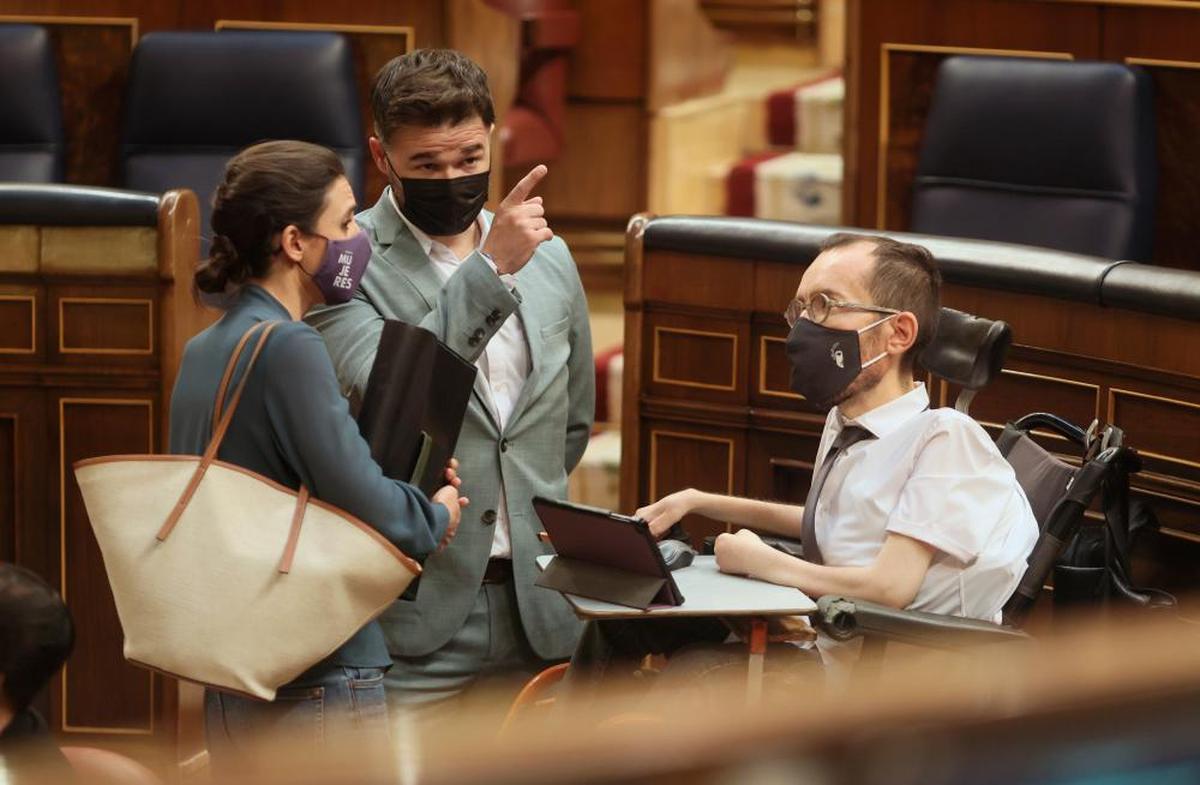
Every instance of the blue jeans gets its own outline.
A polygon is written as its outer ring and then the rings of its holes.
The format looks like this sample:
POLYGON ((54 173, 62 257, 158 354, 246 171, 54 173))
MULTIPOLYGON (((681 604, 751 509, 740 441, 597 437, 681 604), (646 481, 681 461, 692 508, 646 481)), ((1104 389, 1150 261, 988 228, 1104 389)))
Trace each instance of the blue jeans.
POLYGON ((217 776, 234 769, 240 774, 256 765, 256 745, 274 741, 298 745, 325 745, 342 741, 368 746, 384 755, 388 744, 387 701, 381 668, 338 667, 280 689, 272 703, 208 689, 205 693, 205 725, 212 770, 217 776))

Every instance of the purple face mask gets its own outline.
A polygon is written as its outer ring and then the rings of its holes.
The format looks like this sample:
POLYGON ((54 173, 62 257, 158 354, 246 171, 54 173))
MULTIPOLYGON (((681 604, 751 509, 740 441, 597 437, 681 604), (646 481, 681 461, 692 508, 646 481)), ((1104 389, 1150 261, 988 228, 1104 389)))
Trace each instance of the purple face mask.
POLYGON ((314 283, 323 294, 326 304, 331 305, 341 304, 349 301, 357 290, 370 260, 372 251, 370 241, 366 234, 361 231, 351 237, 343 239, 328 239, 321 264, 315 273, 311 275, 314 283))

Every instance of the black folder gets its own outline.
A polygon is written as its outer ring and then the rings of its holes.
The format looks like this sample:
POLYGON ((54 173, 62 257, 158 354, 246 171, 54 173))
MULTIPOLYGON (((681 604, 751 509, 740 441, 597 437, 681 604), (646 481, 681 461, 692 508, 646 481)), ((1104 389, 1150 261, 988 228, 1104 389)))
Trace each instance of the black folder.
POLYGON ((375 361, 371 371, 358 416, 360 431, 370 446, 372 455, 388 477, 411 483, 429 495, 445 484, 444 469, 454 452, 471 394, 477 370, 475 366, 439 341, 434 334, 418 326, 395 320, 387 320, 384 325, 375 361))
POLYGON ((537 586, 644 610, 653 604, 679 606, 684 600, 645 521, 592 507, 535 497, 533 506, 557 554, 535 582, 537 586))

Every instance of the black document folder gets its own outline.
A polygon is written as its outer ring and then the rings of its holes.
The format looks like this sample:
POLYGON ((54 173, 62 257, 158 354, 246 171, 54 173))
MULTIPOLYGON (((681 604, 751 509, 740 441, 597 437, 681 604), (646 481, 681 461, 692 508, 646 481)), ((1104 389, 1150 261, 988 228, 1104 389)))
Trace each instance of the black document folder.
POLYGON ((388 477, 411 483, 429 495, 445 484, 444 469, 454 452, 476 376, 476 367, 439 341, 434 334, 420 327, 396 320, 387 320, 385 324, 358 417, 359 430, 370 445, 372 455, 388 477))
POLYGON ((645 521, 595 508, 538 497, 533 500, 533 506, 557 554, 536 581, 536 585, 572 594, 645 610, 652 604, 678 606, 685 601, 645 521))

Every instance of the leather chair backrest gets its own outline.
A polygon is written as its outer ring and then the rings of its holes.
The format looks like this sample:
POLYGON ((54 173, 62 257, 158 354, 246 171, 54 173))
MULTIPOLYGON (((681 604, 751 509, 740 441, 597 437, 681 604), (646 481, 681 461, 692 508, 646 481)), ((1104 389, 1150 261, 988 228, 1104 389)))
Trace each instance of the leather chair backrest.
POLYGON ((0 182, 48 183, 63 182, 65 169, 65 147, 58 73, 49 33, 40 25, 0 25, 0 182))
POLYGON ((350 182, 361 201, 365 171, 364 138, 355 72, 349 44, 342 35, 322 32, 225 31, 221 32, 159 32, 146 35, 139 42, 131 64, 120 153, 121 177, 126 188, 159 193, 182 186, 197 192, 201 207, 201 236, 208 237, 212 194, 222 177, 225 164, 236 152, 253 143, 275 139, 297 139, 332 148, 343 161, 350 182))
POLYGON ((1026 244, 1118 259, 1149 261, 1153 229, 1156 177, 1154 112, 1150 77, 1140 69, 1113 63, 960 56, 946 59, 939 68, 931 109, 926 125, 914 188, 911 229, 915 232, 1026 244))

